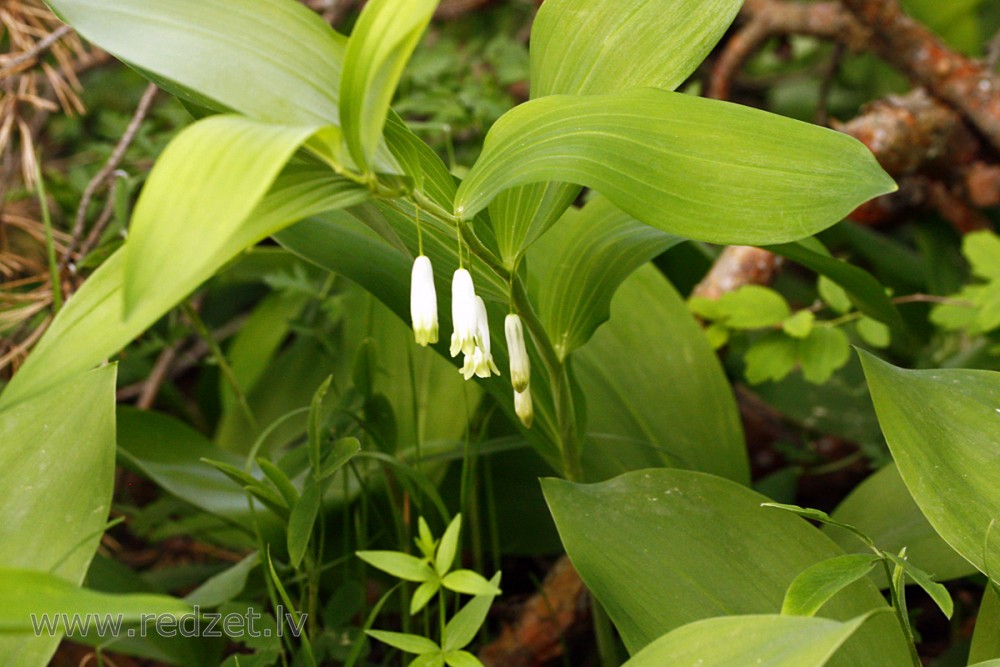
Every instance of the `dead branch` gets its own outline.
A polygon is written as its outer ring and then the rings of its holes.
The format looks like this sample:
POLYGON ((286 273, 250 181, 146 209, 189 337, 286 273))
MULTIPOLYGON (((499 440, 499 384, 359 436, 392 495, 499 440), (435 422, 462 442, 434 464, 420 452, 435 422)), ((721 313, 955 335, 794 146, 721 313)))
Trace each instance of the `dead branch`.
POLYGON ((749 246, 727 246, 716 260, 709 272, 693 290, 692 295, 715 300, 727 293, 749 284, 768 285, 782 263, 781 258, 763 249, 749 246))

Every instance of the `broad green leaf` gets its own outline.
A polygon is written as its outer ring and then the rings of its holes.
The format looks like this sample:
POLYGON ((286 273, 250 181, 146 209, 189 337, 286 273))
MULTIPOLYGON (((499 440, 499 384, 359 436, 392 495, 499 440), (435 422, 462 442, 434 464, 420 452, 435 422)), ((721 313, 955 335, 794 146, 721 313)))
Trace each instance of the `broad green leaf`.
POLYGON ((493 585, 481 575, 471 570, 455 570, 444 576, 441 581, 444 587, 455 592, 476 596, 483 595, 498 595, 501 591, 493 585))
POLYGON ((949 545, 981 571, 996 577, 1000 553, 986 544, 991 523, 1000 518, 1000 489, 996 484, 1000 469, 1000 372, 944 369, 915 371, 897 368, 865 352, 860 352, 861 358, 879 421, 900 474, 916 503, 934 528, 949 545))
POLYGON ((724 243, 779 243, 802 238, 834 224, 863 201, 896 188, 863 144, 840 133, 737 105, 653 89, 645 89, 616 94, 579 97, 551 96, 524 103, 501 117, 489 132, 483 153, 456 194, 455 213, 463 220, 471 219, 500 192, 513 186, 544 181, 567 182, 592 187, 637 219, 665 231, 694 239, 724 243))
POLYGON ((906 559, 891 553, 885 555, 902 569, 909 578, 923 589, 941 610, 947 618, 951 619, 954 609, 954 604, 947 589, 941 584, 932 581, 927 573, 911 564, 906 559))
POLYGON ((440 648, 433 641, 421 636, 412 634, 375 630, 367 630, 366 634, 380 641, 405 652, 420 655, 440 652, 440 648))
POLYGON ((514 270, 526 249, 530 246, 559 220, 579 196, 582 188, 572 184, 537 182, 519 186, 500 192, 489 204, 488 210, 502 261, 508 270, 514 270))
POLYGON ((1000 665, 1000 598, 995 587, 988 585, 984 591, 977 617, 970 650, 969 659, 970 664, 982 661, 990 660, 1000 665))
POLYGON ((877 555, 869 554, 850 554, 834 557, 811 566, 798 575, 787 590, 781 610, 781 614, 799 616, 814 616, 824 604, 849 585, 868 575, 881 559, 877 555))
POLYGON ((146 476, 167 492, 203 510, 226 519, 252 532, 255 519, 268 538, 278 529, 277 518, 262 510, 252 511, 245 492, 218 469, 204 463, 203 459, 223 461, 238 468, 244 464, 243 459, 216 447, 201 434, 179 420, 170 416, 123 406, 118 409, 118 453, 124 464, 146 476))
POLYGON ((364 7, 355 25, 344 56, 344 69, 340 87, 340 117, 347 145, 355 161, 363 171, 370 171, 392 98, 405 66, 429 22, 437 5, 437 0, 371 0, 364 7))
POLYGON ((260 565, 259 552, 253 552, 232 566, 210 578, 184 597, 184 602, 204 608, 214 607, 229 601, 242 593, 245 588, 249 574, 260 565))
POLYGON ((870 616, 866 615, 844 622, 833 621, 828 619, 771 615, 744 615, 705 619, 677 628, 655 641, 626 662, 622 667, 662 667, 666 665, 709 667, 732 667, 738 665, 752 665, 760 667, 822 667, 870 616))
POLYGON ((612 4, 601 0, 547 0, 540 9, 532 26, 531 41, 531 97, 559 94, 603 94, 644 87, 652 87, 673 90, 687 79, 720 39, 735 17, 742 3, 738 0, 626 0, 612 4))
MULTIPOLYGON (((904 484, 894 463, 890 463, 872 475, 855 488, 847 498, 838 505, 831 515, 834 520, 854 526, 870 537, 876 546, 887 552, 896 553, 906 547, 908 561, 932 575, 935 580, 943 581, 966 576, 975 572, 975 567, 955 552, 934 530, 923 515, 904 484)), ((868 552, 867 547, 847 531, 824 527, 823 531, 847 552, 868 552)), ((888 586, 881 574, 881 585, 888 586)))
POLYGON ((426 562, 408 554, 392 551, 357 551, 356 555, 370 565, 391 575, 408 581, 421 582, 435 578, 435 574, 426 562))
POLYGON ((859 336, 869 345, 876 348, 884 348, 888 347, 891 341, 891 336, 890 329, 884 324, 878 321, 868 317, 863 317, 856 323, 856 329, 859 336))
POLYGON ((744 360, 746 365, 745 374, 747 381, 751 384, 760 384, 767 381, 779 382, 794 370, 798 357, 798 341, 781 333, 775 332, 766 335, 753 343, 745 355, 744 360))
POLYGON ((553 232, 543 237, 535 246, 529 258, 532 279, 538 282, 539 314, 553 344, 561 359, 586 342, 597 328, 609 318, 612 298, 620 285, 631 273, 680 240, 636 221, 602 197, 595 197, 582 210, 570 209, 553 232))
MULTIPOLYGON (((447 652, 459 650, 466 647, 475 637, 486 618, 495 597, 497 593, 493 592, 476 596, 451 618, 446 625, 443 634, 443 649, 447 652)), ((501 573, 497 572, 488 583, 499 592, 501 573)))
MULTIPOLYGON (((843 289, 852 303, 863 313, 895 328, 902 328, 902 319, 883 286, 869 273, 860 268, 831 256, 824 246, 814 239, 807 239, 799 242, 770 246, 767 249, 810 269, 832 281, 843 289)), ((842 293, 834 290, 821 279, 819 284, 821 296, 835 309, 845 313, 850 304, 844 303, 842 293)))
POLYGON ((610 321, 595 332, 591 340, 571 356, 571 368, 586 400, 587 423, 584 462, 589 479, 605 479, 629 470, 666 465, 672 465, 709 472, 743 483, 749 482, 749 467, 740 421, 732 390, 718 360, 686 306, 670 283, 651 265, 639 269, 625 281, 612 300, 610 321))
MULTIPOLYGON (((65 616, 110 615, 115 618, 120 615, 125 626, 139 622, 143 615, 164 615, 178 617, 192 614, 192 608, 182 600, 162 595, 136 594, 115 595, 88 590, 50 573, 5 567, 0 569, 0 598, 5 601, 0 607, 0 634, 34 634, 36 625, 41 623, 43 614, 60 623, 65 616)), ((39 625, 44 637, 50 634, 39 625)), ((5 660, 12 656, 4 653, 5 660)))
POLYGON ((301 563, 304 556, 313 531, 322 501, 322 487, 310 476, 306 482, 301 495, 291 512, 288 525, 288 548, 290 563, 296 570, 301 563))
POLYGON ((434 562, 435 568, 439 576, 444 576, 451 568, 454 562, 458 546, 462 522, 461 514, 458 514, 450 523, 442 536, 440 544, 438 548, 434 562))
MULTIPOLYGON (((0 405, 9 405, 96 365, 119 350, 150 326, 185 296, 241 251, 292 223, 310 215, 356 203, 366 195, 356 185, 334 175, 328 168, 292 164, 278 179, 269 193, 243 223, 213 249, 213 254, 197 267, 188 266, 189 273, 179 273, 168 267, 169 281, 160 277, 126 320, 124 306, 126 245, 103 263, 65 305, 0 398, 0 405)), ((190 236, 205 243, 208 237, 198 233, 190 236)))
MULTIPOLYGON (((671 630, 702 619, 730 615, 777 613, 789 585, 806 567, 844 553, 809 523, 788 513, 760 507, 766 498, 744 487, 713 475, 682 470, 654 469, 629 473, 601 484, 581 485, 555 479, 543 479, 543 489, 567 552, 584 582, 606 609, 632 654, 671 630)), ((908 665, 908 649, 895 619, 885 613, 864 626, 831 664, 840 665, 867 664, 908 665)), ((884 599, 872 582, 861 579, 828 603, 823 614, 837 620, 851 619, 872 610, 886 608, 884 599)))
POLYGON ((50 0, 54 10, 86 38, 121 59, 151 73, 165 87, 202 105, 233 110, 255 119, 276 123, 322 125, 338 123, 338 85, 344 57, 344 38, 329 28, 317 14, 289 0, 50 0), (172 84, 194 91, 194 96, 172 84))
POLYGON ((798 356, 805 379, 816 384, 821 384, 827 382, 837 370, 844 366, 850 359, 850 344, 846 335, 841 329, 831 326, 821 326, 813 328, 809 335, 798 343, 798 356))
POLYGON ((710 299, 702 297, 693 297, 688 304, 694 312, 702 316, 722 322, 728 327, 734 329, 757 329, 777 326, 791 316, 790 308, 782 295, 774 290, 760 285, 747 285, 733 291, 725 293, 719 299, 710 299))
MULTIPOLYGON (((82 581, 103 534, 111 504, 114 479, 115 422, 115 366, 110 366, 75 376, 37 397, 0 412, 0 488, 2 492, 3 519, 0 523, 0 567, 46 570, 77 585, 82 581)), ((6 665, 45 665, 58 645, 58 637, 0 638, 0 652, 6 665)), ((13 600, 0 596, 5 612, 26 611, 13 600)), ((0 581, 0 588, 12 584, 8 579, 0 581)))
POLYGON ((974 275, 989 280, 1000 280, 1000 238, 994 233, 987 231, 979 231, 968 234, 963 237, 962 252, 971 265, 974 275))

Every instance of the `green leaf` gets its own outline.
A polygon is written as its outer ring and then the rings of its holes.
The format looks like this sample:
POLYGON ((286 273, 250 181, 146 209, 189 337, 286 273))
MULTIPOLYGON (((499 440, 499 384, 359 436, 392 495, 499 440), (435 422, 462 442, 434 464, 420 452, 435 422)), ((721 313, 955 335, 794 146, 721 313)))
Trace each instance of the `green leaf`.
POLYGON ((266 478, 271 482, 281 495, 288 507, 292 507, 299 501, 299 494, 285 472, 265 458, 257 457, 257 463, 266 478))
POLYGON ((447 527, 438 547, 436 557, 434 561, 435 568, 439 576, 444 576, 451 568, 454 561, 459 541, 460 533, 462 525, 462 514, 457 514, 447 527))
POLYGON ((891 341, 891 336, 890 329, 884 324, 878 321, 868 317, 863 317, 856 323, 856 329, 859 336, 869 345, 876 348, 884 348, 888 347, 891 341))
MULTIPOLYGON (((443 650, 447 652, 457 651, 464 648, 472 642, 486 618, 496 594, 492 592, 476 596, 471 600, 448 621, 443 632, 443 650)), ((488 583, 498 592, 501 579, 501 573, 497 572, 488 583)))
POLYGON ((783 331, 790 336, 800 339, 808 337, 812 331, 815 320, 815 315, 810 310, 800 310, 790 317, 785 319, 781 324, 783 331))
POLYGON ((723 294, 717 301, 717 307, 721 314, 723 323, 728 327, 734 329, 754 329, 777 326, 790 316, 790 309, 783 296, 774 290, 760 285, 746 285, 734 291, 723 294))
POLYGON ((229 601, 241 594, 245 588, 249 574, 260 565, 260 559, 259 552, 253 552, 232 566, 208 579, 193 591, 184 597, 184 602, 204 608, 214 607, 229 601))
POLYGON ((781 614, 799 616, 814 616, 824 604, 849 585, 869 574, 873 568, 881 559, 876 555, 870 554, 851 554, 834 557, 811 566, 798 575, 787 590, 781 610, 781 614))
POLYGON ((343 64, 344 38, 331 30, 319 16, 300 4, 286 0, 53 0, 50 4, 59 15, 86 38, 121 59, 156 75, 155 80, 171 91, 204 106, 229 109, 260 120, 276 123, 321 125, 338 123, 338 83, 343 64))
MULTIPOLYGON (((833 520, 854 526, 867 535, 882 550, 895 553, 906 547, 908 561, 931 574, 935 580, 943 581, 963 577, 975 572, 974 566, 960 556, 936 533, 913 500, 901 478, 895 464, 890 463, 863 481, 836 508, 831 515, 833 520)), ((843 530, 823 528, 824 532, 847 552, 869 551, 856 537, 843 530)), ((880 581, 883 586, 888 586, 882 574, 880 581)))
MULTIPOLYGON (((838 259, 832 257, 823 245, 814 239, 806 239, 799 242, 768 246, 767 249, 810 269, 840 286, 847 294, 850 301, 863 313, 895 328, 902 329, 903 323, 900 314, 888 295, 883 285, 869 273, 860 268, 838 259)), ((821 279, 819 283, 820 295, 833 307, 842 313, 850 309, 850 305, 843 302, 842 295, 821 279)))
POLYGON ((500 594, 500 590, 493 585, 481 575, 470 570, 461 569, 450 572, 442 578, 441 582, 444 587, 455 592, 471 595, 496 595, 500 594))
POLYGON ((963 236, 962 252, 971 265, 974 275, 989 280, 1000 280, 1000 238, 995 233, 987 231, 977 231, 963 236))
POLYGON ((430 581, 425 581, 416 588, 411 599, 409 613, 414 615, 424 608, 433 597, 440 590, 440 581, 435 579, 430 581))
POLYGON ((308 477, 304 487, 301 496, 292 508, 288 524, 288 549, 291 567, 298 569, 306 552, 322 502, 322 487, 315 479, 308 477))
POLYGON ((325 435, 322 410, 323 402, 333 380, 333 376, 328 376, 326 380, 319 386, 313 395, 310 405, 308 421, 308 459, 314 476, 320 475, 321 467, 321 453, 325 435))
POLYGON ((738 0, 628 0, 612 3, 595 0, 548 0, 540 9, 532 26, 531 41, 531 97, 559 94, 599 94, 623 91, 631 88, 652 87, 673 90, 690 76, 723 35, 735 17, 742 3, 738 0))
POLYGON ((836 371, 843 367, 850 359, 850 343, 845 333, 839 328, 826 326, 828 327, 815 327, 806 338, 799 343, 798 356, 805 379, 816 384, 822 384, 828 381, 836 371))
MULTIPOLYGON (((174 264, 167 267, 168 281, 157 275, 154 284, 126 321, 123 294, 125 286, 125 248, 118 251, 103 263, 65 305, 0 398, 0 405, 9 405, 96 365, 120 349, 150 326, 185 296, 241 251, 273 233, 302 218, 316 213, 354 204, 367 196, 358 186, 332 174, 328 168, 294 165, 287 168, 255 210, 228 238, 220 239, 209 258, 207 241, 213 236, 205 230, 186 235, 202 242, 197 255, 208 260, 197 265, 187 264, 183 273, 174 264)), ((184 226, 185 221, 173 219, 174 223, 184 226)))
POLYGON ((443 654, 437 653, 439 654, 427 654, 419 656, 409 663, 408 667, 444 667, 445 664, 443 654))
POLYGON ((441 650, 436 643, 422 636, 412 634, 375 630, 367 630, 366 634, 380 641, 405 652, 420 655, 435 653, 439 653, 441 650))
MULTIPOLYGON (((138 623, 143 616, 162 615, 181 617, 192 613, 192 607, 179 599, 161 595, 139 594, 114 595, 87 590, 71 582, 49 573, 31 570, 0 567, 0 598, 5 601, 0 607, 0 633, 35 634, 32 617, 39 623, 43 614, 61 620, 67 614, 71 619, 75 613, 81 616, 97 614, 121 615, 124 626, 138 623)), ((12 655, 5 652, 5 659, 9 661, 12 655)), ((25 662, 17 664, 39 664, 25 662)))
POLYGON ((948 591, 942 584, 934 582, 927 573, 913 565, 906 559, 891 553, 884 554, 899 567, 918 585, 927 593, 947 618, 951 618, 954 611, 954 604, 948 591))
POLYGON ((852 301, 846 290, 833 280, 825 275, 820 274, 818 278, 817 286, 820 297, 835 311, 842 314, 849 312, 853 307, 852 301))
POLYGON ((767 381, 779 382, 794 370, 798 355, 798 346, 797 341, 777 332, 766 335, 753 343, 745 355, 744 360, 746 364, 745 373, 747 381, 751 384, 760 384, 767 381))
MULTIPOLYGON (((77 585, 82 581, 100 541, 111 505, 114 480, 115 420, 114 412, 116 367, 111 366, 75 376, 43 394, 0 412, 0 485, 4 519, 0 523, 0 566, 7 568, 30 568, 48 571, 77 585)), ((6 665, 45 665, 56 649, 58 637, 0 638, 0 652, 6 665)), ((3 596, 2 613, 24 612, 32 595, 17 590, 15 600, 3 596)), ((0 581, 0 588, 15 585, 8 578, 0 581)), ((29 589, 31 580, 22 583, 29 589)))
POLYGON ((583 209, 570 209, 559 223, 557 230, 543 237, 534 247, 529 257, 533 280, 537 280, 539 287, 539 315, 561 359, 586 342, 597 328, 609 318, 612 298, 620 285, 632 272, 681 240, 640 223, 614 206, 605 197, 593 197, 583 209))
POLYGON ((1000 664, 1000 596, 994 586, 988 584, 984 591, 973 634, 969 657, 969 664, 990 660, 1000 664))
POLYGON ((404 553, 392 551, 357 551, 356 555, 370 565, 400 579, 417 582, 429 581, 435 577, 435 573, 425 561, 404 553))
POLYGON ((839 622, 826 619, 771 615, 752 615, 712 618, 691 623, 674 630, 655 641, 626 662, 622 667, 661 667, 665 665, 697 665, 701 667, 730 667, 734 665, 753 665, 765 667, 822 667, 871 615, 867 614, 847 622, 839 622))
POLYGON ((471 653, 464 651, 454 651, 444 654, 445 663, 450 667, 483 667, 483 663, 471 653))
POLYGON ((799 239, 832 225, 862 202, 896 188, 863 144, 840 133, 727 103, 647 88, 620 94, 578 97, 552 96, 530 101, 505 114, 489 131, 483 153, 457 192, 455 210, 460 219, 469 220, 502 191, 513 186, 542 181, 570 182, 593 188, 640 221, 681 236, 722 243, 777 243, 799 239))
POLYGON ((333 444, 332 450, 322 463, 320 479, 325 479, 331 476, 337 472, 361 450, 360 442, 357 438, 351 437, 336 440, 333 444))
POLYGON ((997 576, 1000 553, 984 548, 991 524, 1000 516, 1000 490, 996 483, 1000 470, 997 454, 1000 438, 1000 372, 949 369, 916 371, 897 368, 863 351, 859 351, 879 421, 902 478, 917 504, 935 530, 959 553, 985 574, 993 567, 992 576, 997 576))
POLYGON ((749 468, 739 415, 731 388, 718 359, 675 288, 652 266, 647 264, 626 280, 612 299, 610 321, 597 330, 591 340, 571 356, 571 369, 586 400, 586 443, 583 448, 584 464, 589 479, 605 479, 629 470, 672 464, 709 472, 743 483, 749 482, 749 468))
MULTIPOLYGON (((726 615, 775 613, 780 608, 787 588, 803 570, 816 563, 844 553, 816 529, 798 517, 759 507, 766 498, 738 484, 707 474, 681 470, 653 469, 629 473, 602 484, 581 485, 555 479, 543 479, 543 489, 567 552, 585 584, 606 609, 632 654, 671 630, 702 619, 726 615), (670 563, 669 572, 663 571, 663 563, 670 563)), ((909 651, 896 621, 887 614, 871 620, 844 648, 843 654, 830 664, 907 664, 909 651)), ((842 621, 886 606, 883 598, 871 581, 860 580, 828 603, 825 615, 842 621)))
POLYGON ((372 0, 366 4, 354 28, 344 56, 344 69, 340 87, 339 109, 346 142, 355 161, 363 171, 370 171, 375 153, 381 137, 387 113, 397 85, 407 62, 429 22, 437 5, 437 0, 372 0))

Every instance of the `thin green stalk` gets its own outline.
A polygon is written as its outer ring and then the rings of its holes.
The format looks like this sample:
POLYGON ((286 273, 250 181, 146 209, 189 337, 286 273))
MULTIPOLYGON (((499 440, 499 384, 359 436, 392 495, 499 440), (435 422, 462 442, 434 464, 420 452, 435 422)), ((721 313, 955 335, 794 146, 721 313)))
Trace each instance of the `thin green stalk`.
POLYGON ((899 598, 896 588, 893 584, 893 578, 891 570, 889 566, 889 559, 883 556, 882 562, 889 586, 891 604, 908 645, 913 667, 922 667, 922 663, 916 649, 912 632, 908 619, 906 617, 906 611, 899 598))
POLYGON ((604 667, 618 667, 621 663, 617 648, 617 642, 610 619, 603 607, 595 598, 591 596, 592 617, 600 664, 604 667))
POLYGON ((43 176, 40 156, 35 161, 38 196, 46 237, 47 260, 49 265, 50 279, 53 298, 53 310, 54 314, 58 313, 62 306, 63 300, 58 264, 56 256, 52 223, 43 176))

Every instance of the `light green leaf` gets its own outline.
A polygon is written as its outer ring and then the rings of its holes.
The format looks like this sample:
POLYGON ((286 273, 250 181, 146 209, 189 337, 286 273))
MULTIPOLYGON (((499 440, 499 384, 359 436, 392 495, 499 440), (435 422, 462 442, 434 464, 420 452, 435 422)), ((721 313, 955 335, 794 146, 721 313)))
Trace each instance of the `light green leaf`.
POLYGON ((405 652, 420 655, 435 653, 439 653, 440 649, 436 643, 422 636, 412 634, 375 630, 367 630, 366 634, 380 641, 405 652))
POLYGON ((799 616, 814 616, 824 604, 849 585, 866 576, 881 559, 877 555, 869 554, 851 554, 834 557, 811 566, 798 575, 787 590, 781 610, 781 614, 799 616))
POLYGON ((815 320, 815 316, 812 311, 806 310, 801 310, 783 321, 782 326, 783 331, 792 337, 800 339, 805 338, 811 333, 815 320))
MULTIPOLYGON (((7 568, 30 568, 48 571, 77 585, 82 581, 103 534, 111 505, 114 477, 115 425, 115 366, 110 366, 75 376, 41 395, 0 412, 0 486, 4 511, 0 527, 0 566, 7 568)), ((6 664, 14 666, 46 664, 58 645, 58 637, 0 638, 0 652, 6 664)), ((16 600, 1 596, 4 613, 27 613, 24 604, 32 598, 17 596, 16 600)), ((14 584, 8 579, 1 580, 0 588, 14 584)))
POLYGON ((716 306, 722 315, 722 320, 726 326, 735 329, 754 329, 777 326, 790 316, 790 309, 783 296, 774 290, 760 285, 746 285, 734 291, 723 294, 717 301, 716 306))
POLYGON ((513 186, 542 181, 572 182, 595 189, 637 219, 665 231, 692 238, 723 243, 778 243, 802 238, 832 225, 862 202, 896 188, 863 144, 842 134, 737 105, 652 89, 643 89, 619 94, 578 97, 552 96, 527 102, 504 115, 491 129, 482 154, 456 195, 455 210, 460 219, 469 220, 502 191, 513 186))
POLYGON ((462 523, 461 514, 457 514, 447 527, 439 545, 434 563, 437 572, 439 576, 444 576, 451 568, 454 561, 458 545, 462 523))
POLYGON ((308 420, 308 438, 307 447, 309 463, 314 475, 319 476, 321 467, 321 452, 325 436, 323 418, 324 420, 323 401, 333 381, 333 376, 328 376, 324 382, 317 388, 311 399, 308 420))
POLYGON ((410 581, 421 582, 430 580, 435 577, 435 573, 425 561, 404 553, 392 551, 359 551, 355 554, 367 563, 398 578, 410 581))
POLYGON ((476 596, 485 595, 499 595, 501 591, 494 586, 481 575, 473 571, 464 569, 460 569, 449 573, 442 578, 441 582, 444 587, 455 592, 476 596))
POLYGON ((409 663, 408 667, 444 667, 445 664, 443 654, 437 653, 439 654, 427 654, 419 656, 409 663))
POLYGON ((760 384, 767 381, 779 382, 792 372, 797 362, 798 348, 797 341, 777 332, 766 335, 753 343, 744 358, 746 364, 745 373, 747 381, 751 384, 760 384))
POLYGON ((891 336, 890 329, 884 324, 878 321, 868 317, 863 317, 856 323, 856 329, 859 336, 869 345, 876 348, 884 348, 888 347, 891 341, 891 336))
POLYGON ((605 197, 593 197, 582 210, 571 209, 565 214, 555 230, 536 243, 529 257, 532 279, 537 280, 539 297, 538 310, 543 323, 561 359, 586 342, 597 328, 609 318, 612 298, 620 285, 632 272, 681 240, 640 223, 614 206, 605 197))
MULTIPOLYGON (((443 635, 443 650, 447 652, 456 651, 464 648, 472 642, 486 618, 496 594, 491 592, 481 595, 477 595, 449 620, 445 627, 443 635)), ((488 583, 498 592, 502 573, 497 572, 488 583)))
POLYGON ((500 192, 489 204, 489 215, 504 266, 509 270, 514 270, 524 251, 557 222, 579 196, 582 188, 572 184, 539 182, 519 186, 500 192))
MULTIPOLYGON (((170 281, 158 277, 126 322, 123 293, 125 288, 125 248, 119 250, 101 265, 65 305, 0 398, 0 405, 9 405, 96 365, 120 349, 150 326, 185 296, 241 251, 273 233, 302 218, 316 213, 354 204, 367 195, 355 185, 334 175, 328 168, 294 165, 286 170, 251 215, 227 238, 221 239, 207 256, 209 233, 187 234, 203 243, 197 254, 206 259, 196 267, 189 264, 186 273, 179 272, 171 265, 167 269, 170 281)), ((185 221, 173 219, 173 223, 183 226, 185 221)))
POLYGON ((820 274, 818 278, 817 287, 820 296, 826 304, 839 313, 843 314, 849 312, 853 306, 852 302, 845 289, 836 282, 825 275, 820 274))
POLYGON ((289 562, 293 568, 298 568, 304 556, 313 531, 322 501, 322 487, 314 478, 308 477, 299 499, 292 508, 288 524, 288 542, 289 562))
POLYGON ((947 618, 951 619, 954 609, 954 604, 948 591, 942 584, 934 582, 927 573, 911 564, 906 559, 891 553, 886 553, 886 556, 905 572, 907 576, 927 593, 947 618))
MULTIPOLYGON (((581 485, 555 479, 543 479, 543 489, 564 545, 585 584, 606 609, 632 654, 671 630, 702 619, 726 615, 775 613, 780 608, 787 588, 806 567, 844 553, 807 522, 790 514, 759 507, 766 498, 738 484, 707 474, 681 470, 653 469, 629 473, 602 484, 581 485)), ((908 648, 896 621, 887 613, 865 625, 831 664, 840 665, 869 664, 892 665, 908 664, 908 648)), ((870 581, 860 580, 828 603, 824 615, 843 621, 885 606, 885 600, 870 581)))
POLYGON ((337 92, 343 60, 344 38, 331 30, 319 16, 299 3, 284 0, 54 0, 48 4, 68 23, 100 47, 127 62, 156 75, 156 80, 172 91, 205 106, 233 110, 264 122, 316 125, 337 124, 337 92))
POLYGON ((834 327, 815 327, 806 338, 800 342, 798 355, 802 368, 803 375, 807 381, 817 384, 822 384, 829 380, 832 375, 850 360, 850 341, 841 329, 834 327))
POLYGON ((1000 490, 996 483, 1000 470, 1000 372, 944 369, 914 371, 897 368, 865 352, 860 354, 879 421, 902 478, 917 504, 935 530, 958 552, 984 573, 993 567, 992 576, 996 576, 1000 553, 986 553, 986 538, 991 525, 1000 515, 1000 490))
POLYGON ((972 266, 973 272, 976 276, 989 280, 1000 280, 1000 238, 995 233, 988 231, 977 231, 963 236, 962 252, 972 266))
POLYGON ((290 508, 294 506, 299 500, 299 494, 295 487, 285 472, 279 467, 263 457, 257 457, 257 463, 264 475, 271 483, 281 495, 286 505, 290 508))
MULTIPOLYGON (((863 481, 836 508, 831 515, 834 520, 854 526, 869 536, 881 550, 896 553, 906 546, 908 561, 931 574, 935 580, 943 581, 966 576, 975 572, 974 566, 960 556, 936 533, 913 500, 901 478, 895 464, 890 463, 863 481)), ((846 531, 824 527, 823 531, 847 552, 869 552, 864 544, 846 531)), ((880 579, 881 586, 888 586, 883 573, 880 579)))
POLYGON ((437 580, 425 581, 418 586, 412 595, 409 609, 411 616, 422 610, 440 589, 440 582, 437 580))
MULTIPOLYGON (((31 570, 0 567, 0 598, 5 601, 0 607, 0 633, 34 634, 33 615, 37 624, 43 614, 61 622, 64 616, 104 614, 121 617, 124 625, 132 625, 139 622, 144 615, 164 615, 179 617, 192 614, 191 606, 179 599, 161 595, 139 594, 115 595, 88 590, 52 574, 31 570)), ((5 659, 9 659, 12 655, 5 653, 5 659)))
POLYGON ((464 651, 454 651, 444 654, 445 663, 451 667, 483 667, 483 663, 471 653, 464 651))
POLYGON ((325 479, 334 474, 339 470, 361 450, 360 442, 357 438, 351 437, 336 440, 333 444, 332 450, 322 463, 321 470, 320 479, 325 479))
POLYGON ((970 664, 980 661, 990 660, 1000 665, 1000 596, 994 586, 988 584, 984 591, 973 634, 969 657, 970 664))
POLYGON ((584 465, 589 479, 605 479, 629 470, 666 465, 674 465, 709 472, 743 483, 749 482, 749 468, 739 415, 731 388, 716 355, 675 289, 652 265, 646 265, 627 278, 612 300, 610 321, 598 329, 590 341, 571 356, 571 369, 586 399, 587 441, 583 447, 584 465))
POLYGON ((249 574, 260 565, 259 552, 253 552, 232 566, 208 579, 193 591, 184 597, 184 602, 204 608, 214 607, 229 601, 242 593, 245 588, 249 574))
POLYGON ((731 667, 737 665, 752 665, 760 667, 823 667, 868 618, 867 614, 846 622, 838 622, 827 619, 771 615, 735 616, 706 619, 685 625, 672 631, 655 641, 626 662, 622 667, 662 667, 666 665, 697 665, 701 667, 731 667))
POLYGON ((672 90, 685 81, 708 54, 722 36, 735 17, 742 3, 738 0, 628 0, 614 4, 597 0, 548 0, 538 11, 531 33, 531 97, 559 94, 602 94, 643 87, 654 87, 672 90))
POLYGON ((344 68, 340 89, 340 116, 346 142, 355 161, 363 171, 370 171, 375 153, 381 137, 387 113, 397 85, 407 62, 429 22, 437 5, 437 0, 371 0, 364 7, 351 35, 344 58, 344 68))

